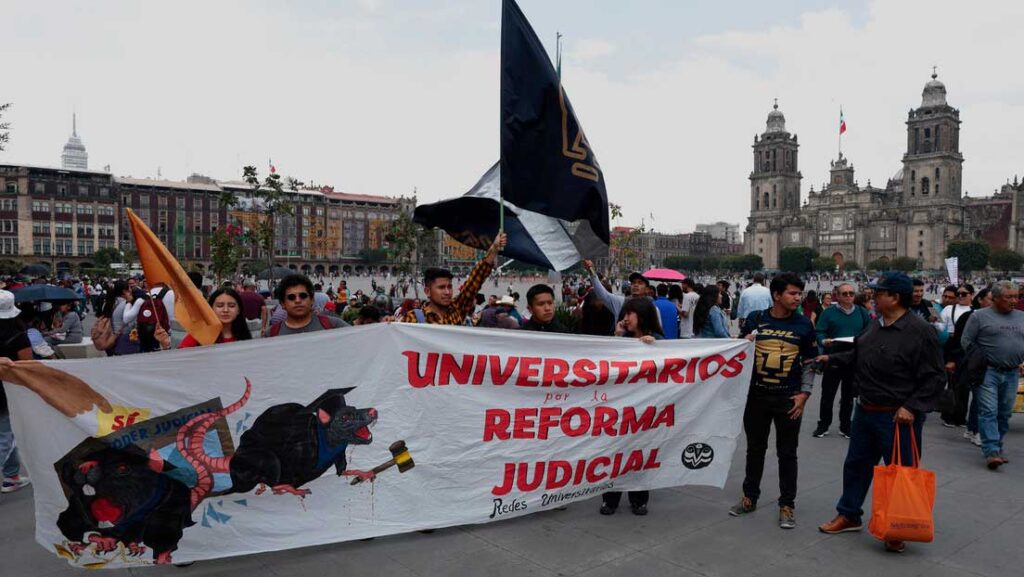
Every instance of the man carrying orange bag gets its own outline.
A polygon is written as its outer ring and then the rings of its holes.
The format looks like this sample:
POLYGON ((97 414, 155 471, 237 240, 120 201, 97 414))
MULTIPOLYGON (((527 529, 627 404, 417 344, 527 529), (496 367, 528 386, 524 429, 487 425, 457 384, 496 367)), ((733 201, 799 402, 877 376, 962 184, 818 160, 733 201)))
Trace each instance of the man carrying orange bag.
MULTIPOLYGON (((872 322, 855 340, 853 350, 817 357, 818 362, 853 367, 858 400, 854 410, 848 451, 844 466, 843 493, 837 505, 838 515, 831 521, 820 526, 818 530, 830 534, 862 530, 863 504, 873 479, 875 465, 882 459, 891 463, 897 423, 901 433, 898 446, 901 464, 911 466, 914 461, 913 437, 919 451, 925 414, 933 410, 945 383, 944 365, 936 331, 932 325, 909 312, 914 285, 907 275, 900 273, 885 273, 871 287, 875 292, 876 309, 880 316, 877 322, 872 322)), ((905 546, 902 540, 890 539, 885 542, 886 551, 903 552, 905 546)))

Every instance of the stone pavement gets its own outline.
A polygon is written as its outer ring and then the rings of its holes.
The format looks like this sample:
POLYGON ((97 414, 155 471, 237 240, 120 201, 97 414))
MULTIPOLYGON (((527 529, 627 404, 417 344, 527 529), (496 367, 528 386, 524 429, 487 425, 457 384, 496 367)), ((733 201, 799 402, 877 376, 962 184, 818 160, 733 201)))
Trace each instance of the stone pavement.
MULTIPOLYGON (((701 486, 653 491, 648 517, 634 517, 624 505, 614 517, 598 516, 599 498, 571 505, 565 511, 547 511, 497 523, 442 529, 432 534, 415 533, 355 542, 200 562, 185 568, 163 567, 112 571, 108 574, 189 577, 211 575, 249 577, 306 575, 365 576, 572 576, 809 576, 1007 576, 1024 574, 1024 460, 1024 415, 1012 420, 1008 446, 1011 463, 996 473, 985 469, 980 450, 961 438, 962 429, 944 429, 935 415, 925 424, 923 465, 937 473, 936 538, 932 544, 909 544, 904 555, 888 554, 867 532, 834 536, 821 535, 815 526, 831 518, 841 487, 841 466, 847 442, 835 434, 819 440, 809 436, 818 412, 813 397, 801 433, 797 528, 788 532, 777 528, 777 470, 770 454, 766 468, 760 510, 746 518, 729 518, 726 509, 738 499, 746 445, 740 443, 725 491, 701 486)), ((85 570, 71 568, 34 541, 34 520, 31 488, 0 497, 0 577, 44 577, 80 574, 85 570)))

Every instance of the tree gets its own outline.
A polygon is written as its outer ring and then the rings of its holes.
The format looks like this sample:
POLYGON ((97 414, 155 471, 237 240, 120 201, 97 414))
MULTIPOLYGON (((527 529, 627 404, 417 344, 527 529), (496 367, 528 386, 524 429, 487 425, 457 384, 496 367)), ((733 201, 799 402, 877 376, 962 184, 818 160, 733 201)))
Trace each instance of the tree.
POLYGON ((891 264, 890 259, 884 257, 873 260, 868 263, 868 269, 874 271, 878 271, 882 272, 887 271, 891 269, 891 264))
POLYGON ((21 261, 9 259, 0 260, 0 274, 5 275, 17 275, 24 265, 21 261))
POLYGON ((981 270, 987 266, 990 254, 990 248, 987 242, 977 240, 962 240, 949 242, 947 253, 947 257, 957 257, 959 269, 966 272, 981 270))
MULTIPOLYGON (((645 225, 633 228, 622 234, 612 236, 609 251, 612 267, 621 274, 641 268, 642 253, 640 244, 643 235, 646 231, 645 225)), ((620 206, 610 203, 609 207, 612 220, 621 218, 623 213, 620 206)))
POLYGON ((362 249, 359 253, 359 257, 368 264, 373 265, 385 262, 388 258, 388 251, 384 249, 375 249, 369 248, 367 249, 362 249))
POLYGON ((845 260, 843 266, 843 270, 849 272, 860 271, 860 265, 856 261, 852 260, 845 260))
POLYGON ((997 249, 990 254, 989 262, 993 269, 1001 271, 1019 271, 1024 263, 1024 256, 1017 252, 1009 249, 997 249))
MULTIPOLYGON (((297 191, 303 184, 292 178, 283 183, 280 174, 272 173, 260 181, 257 170, 254 166, 246 166, 243 170, 243 178, 251 188, 250 194, 251 204, 244 209, 255 214, 255 218, 251 220, 251 229, 242 233, 264 252, 267 262, 267 268, 271 271, 269 281, 273 282, 273 269, 274 263, 277 217, 294 215, 294 207, 286 191, 297 191)), ((239 199, 233 192, 225 190, 220 197, 220 204, 230 208, 239 206, 239 199)))
POLYGON ((393 220, 385 234, 384 239, 388 243, 387 250, 390 259, 397 265, 399 272, 412 273, 412 263, 416 254, 420 226, 414 222, 407 213, 401 212, 397 219, 393 220))
POLYGON ((224 278, 235 274, 238 270, 242 255, 244 239, 241 226, 229 224, 216 230, 211 237, 211 269, 217 277, 217 285, 224 278))
POLYGON ((920 267, 917 259, 910 257, 897 257, 890 262, 890 266, 891 270, 903 272, 911 272, 916 270, 920 267))
POLYGON ((799 273, 808 272, 813 270, 814 259, 818 256, 817 252, 810 248, 806 247, 788 247, 780 250, 779 263, 779 268, 784 271, 799 273))
MULTIPOLYGON (((0 121, 0 152, 5 150, 4 146, 9 140, 9 135, 10 123, 0 121)), ((4 104, 0 104, 0 117, 1 119, 3 114, 11 105, 11 103, 6 103, 4 104)))
POLYGON ((124 257, 118 249, 110 247, 98 249, 93 255, 93 262, 96 269, 108 272, 112 270, 110 265, 113 263, 119 263, 124 262, 124 257))
POLYGON ((812 262, 813 270, 817 272, 834 272, 836 269, 836 260, 832 257, 823 256, 814 258, 812 262))

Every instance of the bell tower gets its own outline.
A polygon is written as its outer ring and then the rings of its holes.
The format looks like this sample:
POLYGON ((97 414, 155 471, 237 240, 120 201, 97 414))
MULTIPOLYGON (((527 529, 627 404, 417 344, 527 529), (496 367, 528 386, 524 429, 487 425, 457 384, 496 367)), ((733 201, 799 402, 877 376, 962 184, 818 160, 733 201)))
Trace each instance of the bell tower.
POLYGON ((754 136, 753 151, 753 169, 750 174, 750 216, 746 237, 746 249, 748 253, 761 255, 767 268, 775 268, 781 244, 781 217, 785 215, 797 215, 800 210, 800 186, 802 177, 799 171, 797 135, 787 132, 784 117, 776 100, 767 118, 765 133, 754 136))
POLYGON ((950 201, 959 203, 962 196, 962 170, 963 158, 959 149, 959 133, 960 127, 959 110, 948 105, 946 99, 946 89, 943 83, 937 80, 937 73, 933 70, 932 79, 924 87, 921 107, 909 111, 907 123, 907 151, 903 158, 904 170, 903 192, 904 200, 912 204, 932 203, 950 201))

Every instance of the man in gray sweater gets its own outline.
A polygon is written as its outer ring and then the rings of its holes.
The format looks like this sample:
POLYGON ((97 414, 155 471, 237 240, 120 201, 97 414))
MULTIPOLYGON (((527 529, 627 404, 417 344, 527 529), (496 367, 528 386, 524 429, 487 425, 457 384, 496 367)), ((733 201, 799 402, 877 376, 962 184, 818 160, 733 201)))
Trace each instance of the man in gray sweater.
POLYGON ((987 466, 991 470, 995 470, 1008 462, 1003 453, 1003 440, 1008 430, 1017 391, 1019 376, 1024 374, 1024 312, 1016 310, 1019 293, 1018 286, 1006 281, 1000 281, 992 287, 993 303, 991 307, 975 311, 968 320, 961 339, 961 344, 968 356, 976 350, 984 355, 987 366, 984 379, 978 389, 978 425, 987 466))

